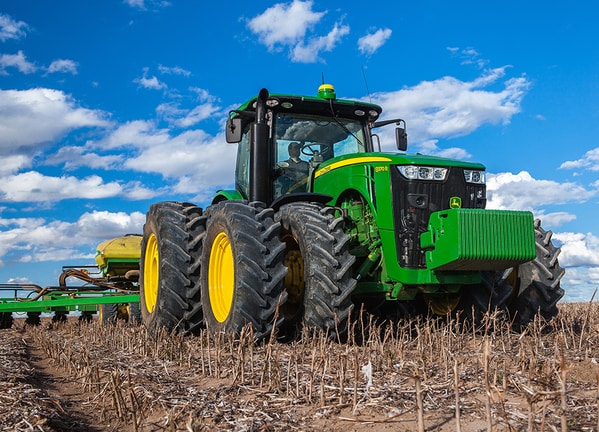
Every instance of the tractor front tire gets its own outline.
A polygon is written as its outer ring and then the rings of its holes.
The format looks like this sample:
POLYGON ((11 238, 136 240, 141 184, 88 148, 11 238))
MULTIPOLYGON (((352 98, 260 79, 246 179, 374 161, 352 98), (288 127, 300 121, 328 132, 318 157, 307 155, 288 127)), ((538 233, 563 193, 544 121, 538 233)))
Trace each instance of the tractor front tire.
POLYGON ((200 300, 197 285, 199 277, 199 258, 204 230, 202 222, 202 210, 193 204, 174 202, 161 202, 152 205, 147 215, 141 247, 140 270, 140 307, 143 324, 152 332, 162 328, 184 332, 197 328, 198 320, 201 321, 201 308, 196 307, 200 300), (190 321, 192 310, 194 322, 190 321))
POLYGON ((284 303, 286 296, 283 290, 283 282, 286 272, 283 262, 284 245, 279 239, 279 225, 273 221, 274 210, 265 207, 260 203, 249 203, 238 201, 225 201, 207 208, 206 234, 202 253, 200 286, 205 322, 208 329, 212 334, 224 332, 238 335, 247 324, 251 324, 256 342, 270 336, 273 329, 281 320, 277 318, 277 310, 279 303, 284 303))
POLYGON ((517 278, 512 277, 515 292, 508 306, 515 326, 520 327, 527 325, 539 314, 542 318, 549 320, 558 314, 557 302, 564 296, 564 291, 560 286, 560 282, 566 271, 558 264, 558 256, 561 250, 552 243, 552 231, 545 231, 541 226, 540 220, 536 219, 535 224, 536 258, 519 266, 517 270, 517 278))
POLYGON ((300 202, 283 205, 277 215, 277 220, 282 224, 281 238, 286 244, 286 263, 290 271, 285 281, 286 289, 289 295, 289 299, 283 310, 289 322, 296 322, 303 318, 304 328, 326 331, 331 339, 344 339, 347 334, 350 315, 353 304, 350 298, 357 282, 352 276, 352 267, 356 258, 349 253, 349 236, 343 232, 343 219, 335 216, 335 209, 315 203, 300 202))

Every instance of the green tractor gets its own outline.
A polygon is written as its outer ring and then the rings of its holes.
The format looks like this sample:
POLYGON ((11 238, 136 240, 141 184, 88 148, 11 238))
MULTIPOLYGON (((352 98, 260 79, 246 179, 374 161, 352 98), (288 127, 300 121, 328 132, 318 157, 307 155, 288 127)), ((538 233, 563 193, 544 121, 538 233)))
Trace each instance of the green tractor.
POLYGON ((206 210, 190 203, 162 202, 151 205, 144 228, 140 265, 140 301, 143 322, 152 330, 161 327, 194 333, 205 326, 212 332, 238 333, 249 323, 257 340, 281 330, 299 326, 322 329, 334 337, 344 336, 353 311, 364 310, 389 320, 411 311, 431 311, 440 316, 460 310, 478 320, 488 311, 498 310, 518 325, 525 325, 539 313, 548 320, 557 314, 557 303, 564 294, 559 284, 564 272, 556 260, 560 250, 551 243, 551 232, 544 231, 530 212, 486 210, 485 166, 475 163, 407 153, 406 123, 400 119, 379 121, 381 106, 365 102, 337 99, 333 86, 323 83, 316 97, 278 94, 272 95, 265 89, 230 114, 226 125, 226 141, 238 144, 234 190, 219 190, 206 210), (393 124, 398 152, 382 153, 377 129, 393 124))

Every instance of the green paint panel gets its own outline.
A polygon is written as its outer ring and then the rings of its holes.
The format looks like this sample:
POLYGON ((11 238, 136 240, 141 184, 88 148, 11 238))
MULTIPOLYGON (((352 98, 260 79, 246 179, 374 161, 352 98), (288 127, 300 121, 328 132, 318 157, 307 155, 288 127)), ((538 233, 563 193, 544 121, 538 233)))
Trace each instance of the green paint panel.
POLYGON ((520 211, 485 210, 475 209, 451 209, 430 214, 429 230, 421 235, 421 245, 425 252, 427 267, 433 270, 499 270, 518 265, 534 259, 536 255, 534 232, 534 221, 532 213, 520 211))

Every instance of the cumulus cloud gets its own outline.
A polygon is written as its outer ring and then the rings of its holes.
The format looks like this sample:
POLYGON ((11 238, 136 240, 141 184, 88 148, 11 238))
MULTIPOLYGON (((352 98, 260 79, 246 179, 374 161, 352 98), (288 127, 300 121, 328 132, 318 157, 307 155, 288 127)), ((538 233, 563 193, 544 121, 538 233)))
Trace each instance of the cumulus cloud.
POLYGON ((271 7, 261 14, 249 20, 248 25, 251 31, 258 35, 260 42, 267 46, 268 50, 273 50, 279 45, 293 45, 303 40, 308 29, 315 25, 327 12, 316 12, 312 11, 313 1, 305 1, 295 0, 290 4, 278 3, 271 7))
POLYGON ((299 43, 292 49, 291 60, 295 62, 306 63, 311 63, 319 60, 319 54, 322 52, 331 52, 345 35, 349 34, 350 30, 349 26, 338 23, 335 23, 334 27, 327 35, 318 37, 310 38, 306 43, 302 42, 299 43))
MULTIPOLYGON (((85 151, 94 154, 102 154, 102 152, 127 152, 127 157, 122 160, 122 169, 140 172, 159 174, 167 179, 179 179, 187 176, 193 180, 185 183, 190 186, 185 193, 194 194, 204 187, 214 189, 218 186, 232 184, 237 147, 226 144, 223 135, 213 136, 202 130, 185 130, 178 134, 173 134, 171 130, 157 127, 152 121, 134 121, 123 124, 103 139, 87 142, 85 151)), ((183 188, 178 187, 177 192, 184 193, 183 188)))
POLYGON ((561 265, 567 267, 586 266, 599 267, 599 238, 591 233, 558 232, 554 234, 553 238, 560 244, 561 250, 561 254, 559 260, 561 265))
POLYGON ((24 22, 15 20, 9 15, 5 14, 0 14, 0 41, 6 41, 10 39, 15 39, 17 40, 25 37, 30 27, 24 22))
POLYGON ((599 147, 588 151, 579 159, 571 161, 567 161, 561 164, 559 168, 564 169, 573 170, 578 169, 595 171, 599 171, 599 147))
POLYGON ((533 210, 539 207, 554 204, 564 204, 570 202, 583 202, 594 196, 597 192, 587 190, 583 187, 572 182, 559 183, 555 181, 534 179, 528 172, 523 171, 517 174, 510 173, 488 174, 487 185, 488 208, 501 209, 533 210))
POLYGON ((148 72, 149 72, 148 68, 144 68, 142 77, 137 78, 133 80, 133 82, 144 88, 154 90, 163 90, 167 88, 166 83, 162 82, 155 76, 148 76, 148 72))
POLYGON ((52 142, 74 130, 86 127, 106 127, 110 125, 105 112, 79 107, 73 99, 61 91, 43 88, 37 88, 26 90, 0 90, 0 110, 3 114, 0 118, 0 156, 4 157, 19 154, 27 154, 32 151, 40 149, 40 144, 52 142))
MULTIPOLYGON (((409 137, 411 144, 423 145, 442 138, 452 138, 466 135, 486 124, 509 124, 512 117, 520 112, 522 99, 531 84, 525 77, 509 78, 503 84, 503 88, 499 90, 489 89, 497 84, 499 80, 505 77, 505 67, 484 71, 479 77, 469 81, 463 81, 453 77, 445 77, 432 81, 424 81, 414 86, 395 91, 374 93, 371 97, 373 101, 385 107, 385 118, 403 118, 407 121, 409 137)), ((391 144, 395 141, 391 138, 383 141, 391 144)), ((390 146, 386 150, 393 150, 390 146)))
POLYGON ((30 74, 36 72, 38 68, 34 63, 29 62, 23 52, 19 50, 17 54, 4 54, 0 55, 0 75, 8 75, 7 68, 16 68, 20 72, 26 74, 30 74))
POLYGON ((370 55, 374 54, 379 48, 385 44, 387 40, 391 37, 392 30, 388 28, 383 29, 377 29, 374 33, 370 33, 358 39, 358 47, 359 51, 363 54, 370 55))
POLYGON ((31 171, 3 178, 0 184, 0 200, 14 202, 46 202, 72 198, 95 199, 110 197, 121 194, 122 188, 117 182, 104 183, 101 177, 94 175, 81 179, 72 176, 50 177, 34 171, 31 171))
POLYGON ((314 29, 315 25, 320 22, 327 12, 313 12, 313 1, 294 0, 290 3, 279 3, 267 9, 261 14, 249 20, 247 24, 249 29, 258 36, 259 41, 267 47, 269 51, 278 51, 288 47, 290 59, 295 62, 309 63, 319 61, 319 53, 330 51, 337 45, 341 38, 349 33, 349 26, 337 22, 325 36, 308 36, 308 32, 314 29))
POLYGON ((145 215, 137 211, 130 214, 122 212, 95 211, 90 213, 83 213, 76 222, 67 222, 54 220, 50 221, 42 218, 0 218, 0 227, 5 228, 0 231, 0 267, 2 267, 7 259, 13 262, 25 262, 62 261, 84 256, 93 257, 95 245, 101 241, 131 233, 141 233, 145 219, 145 215))
POLYGON ((47 68, 47 73, 69 73, 75 75, 78 73, 77 69, 78 63, 72 60, 64 59, 54 60, 47 68))

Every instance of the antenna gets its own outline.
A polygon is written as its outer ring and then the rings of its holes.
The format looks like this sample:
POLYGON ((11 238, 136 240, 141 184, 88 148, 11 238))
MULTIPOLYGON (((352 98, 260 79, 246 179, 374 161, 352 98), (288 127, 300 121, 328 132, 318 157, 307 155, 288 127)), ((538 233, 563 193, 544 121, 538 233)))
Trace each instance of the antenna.
POLYGON ((366 89, 368 94, 370 104, 371 102, 372 104, 372 100, 370 92, 368 85, 367 79, 366 77, 365 68, 366 67, 362 66, 362 71, 365 84, 366 89))
POLYGON ((325 81, 324 72, 320 73, 322 74, 322 83, 320 84, 325 84, 325 81))

